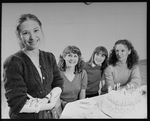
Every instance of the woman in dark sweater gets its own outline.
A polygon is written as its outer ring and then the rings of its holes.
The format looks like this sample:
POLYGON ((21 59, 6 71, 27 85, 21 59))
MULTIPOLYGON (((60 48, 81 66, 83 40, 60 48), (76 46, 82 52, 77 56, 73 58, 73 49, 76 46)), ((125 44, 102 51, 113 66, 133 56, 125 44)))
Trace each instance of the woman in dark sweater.
POLYGON ((54 55, 50 52, 46 52, 39 49, 40 43, 42 42, 43 38, 42 25, 40 21, 35 15, 29 14, 24 14, 20 16, 16 29, 16 34, 18 38, 21 50, 10 56, 6 59, 3 66, 4 70, 4 86, 6 91, 5 95, 8 103, 8 105, 10 108, 9 115, 11 119, 34 119, 43 118, 41 114, 42 114, 43 111, 47 110, 51 110, 56 104, 62 91, 63 87, 63 80, 58 69, 54 55))
POLYGON ((103 74, 104 70, 108 65, 107 60, 108 56, 108 52, 106 48, 102 46, 97 46, 99 47, 96 47, 91 56, 89 60, 85 63, 84 68, 86 70, 88 78, 86 93, 86 97, 90 97, 97 96, 100 94, 101 88, 102 85, 100 85, 104 82, 103 79, 104 81, 103 74))

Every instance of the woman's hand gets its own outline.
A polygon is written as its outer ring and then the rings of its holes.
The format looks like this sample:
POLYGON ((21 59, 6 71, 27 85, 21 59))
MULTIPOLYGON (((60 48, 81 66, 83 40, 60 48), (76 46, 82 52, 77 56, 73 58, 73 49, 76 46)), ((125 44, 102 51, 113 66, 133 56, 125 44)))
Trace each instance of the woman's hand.
POLYGON ((55 104, 56 104, 56 103, 59 98, 62 91, 60 87, 55 87, 55 89, 54 87, 50 93, 51 95, 50 99, 50 103, 55 104))
POLYGON ((132 84, 127 84, 127 89, 135 89, 134 85, 132 84))
POLYGON ((27 100, 25 104, 21 110, 20 113, 27 112, 25 113, 29 113, 33 112, 38 113, 40 109, 40 105, 41 106, 38 101, 38 98, 29 98, 31 99, 27 100))
POLYGON ((25 105, 29 105, 29 107, 31 107, 37 105, 38 101, 38 98, 32 98, 28 100, 27 100, 25 105))
POLYGON ((41 103, 48 103, 48 99, 46 98, 38 98, 38 104, 41 103))

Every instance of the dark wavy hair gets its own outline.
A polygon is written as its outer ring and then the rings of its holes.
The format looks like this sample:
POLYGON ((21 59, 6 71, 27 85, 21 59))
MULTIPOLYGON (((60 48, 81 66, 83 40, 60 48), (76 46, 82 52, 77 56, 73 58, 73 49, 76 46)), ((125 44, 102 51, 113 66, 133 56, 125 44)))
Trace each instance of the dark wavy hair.
POLYGON ((78 63, 75 65, 75 73, 74 71, 75 74, 78 73, 82 72, 83 68, 84 62, 82 58, 82 54, 79 48, 75 46, 67 46, 63 51, 62 55, 59 56, 59 60, 58 65, 59 69, 63 71, 66 71, 66 61, 65 63, 64 57, 68 54, 73 53, 78 55, 79 57, 78 63))
POLYGON ((42 23, 41 22, 35 15, 31 14, 22 14, 18 20, 17 19, 16 32, 15 30, 16 35, 19 40, 19 44, 21 49, 24 48, 24 44, 20 41, 20 27, 22 24, 24 22, 28 20, 33 20, 37 22, 41 28, 42 31, 42 23))
POLYGON ((107 49, 103 46, 99 46, 95 48, 88 62, 89 65, 93 65, 91 64, 96 62, 94 62, 94 55, 96 54, 100 54, 98 53, 103 52, 101 53, 105 55, 105 59, 103 63, 102 64, 101 69, 103 74, 104 69, 108 66, 108 53, 107 49))
POLYGON ((131 52, 128 56, 127 59, 127 63, 126 61, 128 69, 132 69, 133 66, 137 64, 138 64, 139 57, 136 50, 134 48, 132 44, 129 40, 123 39, 122 40, 118 40, 115 44, 113 48, 110 52, 108 62, 109 60, 109 64, 114 66, 117 64, 115 63, 119 61, 118 60, 116 56, 115 49, 116 45, 121 44, 122 44, 128 48, 128 50, 131 50, 131 52))

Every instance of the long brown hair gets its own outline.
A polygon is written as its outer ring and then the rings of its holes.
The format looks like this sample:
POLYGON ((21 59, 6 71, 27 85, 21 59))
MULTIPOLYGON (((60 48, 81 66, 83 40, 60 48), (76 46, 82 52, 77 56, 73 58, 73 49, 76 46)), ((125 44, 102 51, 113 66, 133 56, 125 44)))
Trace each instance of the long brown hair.
POLYGON ((94 56, 95 54, 99 54, 101 52, 105 55, 105 59, 103 63, 102 64, 101 68, 102 72, 103 72, 103 71, 108 65, 108 53, 107 49, 103 46, 99 46, 95 48, 88 62, 86 62, 90 65, 92 65, 93 62, 94 64, 94 56))

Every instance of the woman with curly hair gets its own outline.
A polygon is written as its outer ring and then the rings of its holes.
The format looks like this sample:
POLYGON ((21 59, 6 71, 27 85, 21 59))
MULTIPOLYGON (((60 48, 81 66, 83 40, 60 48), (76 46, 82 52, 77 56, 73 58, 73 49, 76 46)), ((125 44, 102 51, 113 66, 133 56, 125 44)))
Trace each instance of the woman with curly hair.
POLYGON ((105 84, 102 88, 101 92, 102 94, 107 93, 109 89, 124 88, 128 89, 129 88, 135 88, 139 87, 141 83, 141 79, 139 70, 138 61, 139 57, 136 50, 134 48, 131 42, 125 39, 121 40, 118 40, 115 44, 113 48, 110 52, 109 59, 109 65, 106 69, 104 73, 105 80, 105 84))
POLYGON ((81 52, 79 48, 75 46, 67 46, 63 51, 62 56, 61 54, 59 60, 58 65, 60 70, 61 76, 62 76, 64 81, 64 85, 63 92, 62 91, 60 98, 62 103, 62 107, 63 109, 66 104, 66 103, 75 101, 80 99, 84 99, 86 94, 85 95, 85 91, 87 86, 87 74, 85 70, 83 68, 84 61, 82 60, 82 56, 81 52))
POLYGON ((95 48, 89 60, 85 63, 84 68, 86 70, 88 77, 88 82, 86 92, 86 97, 89 97, 98 96, 100 92, 102 86, 104 82, 103 83, 104 78, 103 74, 104 70, 108 65, 108 53, 107 49, 103 46, 99 46, 95 48))

